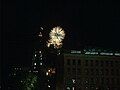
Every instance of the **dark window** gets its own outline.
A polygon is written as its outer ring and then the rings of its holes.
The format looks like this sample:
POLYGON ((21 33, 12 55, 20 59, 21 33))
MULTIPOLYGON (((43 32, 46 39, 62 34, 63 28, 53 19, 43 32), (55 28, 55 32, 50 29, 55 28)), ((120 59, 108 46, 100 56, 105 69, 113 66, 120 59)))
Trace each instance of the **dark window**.
POLYGON ((109 75, 109 70, 107 68, 105 71, 106 75, 109 75))
POLYGON ((91 85, 92 84, 94 84, 94 79, 92 77, 90 80, 91 85))
POLYGON ((70 73, 70 68, 67 68, 67 72, 70 73))
POLYGON ((76 72, 76 68, 73 68, 72 71, 74 75, 76 72))
POLYGON ((113 78, 111 78, 111 82, 114 86, 115 82, 115 79, 113 78))
POLYGON ((78 63, 78 65, 81 65, 81 60, 79 58, 78 63))
POLYGON ((104 65, 104 61, 100 61, 100 66, 102 67, 104 65))
POLYGON ((106 78, 106 84, 109 85, 110 81, 110 79, 108 78, 106 78))
POLYGON ((104 78, 101 78, 101 84, 104 85, 104 78))
POLYGON ((97 68, 95 72, 97 76, 98 74, 99 76, 99 70, 97 68))
POLYGON ((109 66, 109 61, 105 61, 105 65, 108 66, 109 66))
POLYGON ((77 70, 77 74, 81 74, 81 71, 79 67, 77 70))
POLYGON ((101 75, 104 75, 104 69, 101 69, 100 72, 101 75))
POLYGON ((93 60, 91 60, 90 63, 91 66, 93 66, 93 60))
POLYGON ((73 61, 73 65, 75 65, 76 61, 75 63, 75 59, 71 60, 73 61))
POLYGON ((90 75, 94 75, 94 69, 91 69, 90 73, 92 74, 90 75))
POLYGON ((85 66, 88 66, 88 60, 85 61, 85 66))
POLYGON ((95 66, 98 66, 99 64, 98 60, 95 61, 95 66))
POLYGON ((118 77, 117 81, 117 85, 120 85, 120 79, 118 77))
POLYGON ((116 75, 119 76, 119 69, 116 69, 116 75))
POLYGON ((111 75, 114 75, 114 69, 111 69, 111 75))
POLYGON ((113 67, 114 63, 113 61, 110 61, 110 66, 113 67))
POLYGON ((89 70, 87 69, 85 69, 85 74, 88 75, 89 75, 89 70))
POLYGON ((118 66, 119 64, 119 62, 117 61, 115 61, 115 65, 118 66))
POLYGON ((70 65, 71 61, 69 58, 67 61, 67 65, 70 65))

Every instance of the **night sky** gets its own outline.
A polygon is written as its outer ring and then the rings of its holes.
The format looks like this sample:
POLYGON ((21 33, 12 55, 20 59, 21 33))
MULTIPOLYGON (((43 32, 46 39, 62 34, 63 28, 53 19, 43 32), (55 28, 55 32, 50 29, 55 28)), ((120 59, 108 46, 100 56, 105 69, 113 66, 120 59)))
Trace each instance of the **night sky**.
POLYGON ((46 29, 47 34, 53 27, 58 26, 62 26, 66 33, 66 37, 64 41, 64 48, 69 49, 78 49, 78 50, 82 47, 90 46, 91 47, 113 48, 117 49, 120 48, 120 37, 119 33, 120 27, 120 14, 119 3, 114 1, 113 3, 111 0, 108 3, 104 0, 92 0, 94 1, 86 0, 58 0, 60 1, 54 0, 40 0, 36 1, 32 0, 19 0, 13 1, 9 0, 7 1, 3 1, 3 29, 4 27, 3 36, 3 44, 4 50, 3 50, 5 58, 5 63, 10 64, 16 63, 25 64, 30 63, 31 59, 32 51, 34 47, 35 39, 35 34, 40 31, 39 30, 40 25, 41 26, 46 29))

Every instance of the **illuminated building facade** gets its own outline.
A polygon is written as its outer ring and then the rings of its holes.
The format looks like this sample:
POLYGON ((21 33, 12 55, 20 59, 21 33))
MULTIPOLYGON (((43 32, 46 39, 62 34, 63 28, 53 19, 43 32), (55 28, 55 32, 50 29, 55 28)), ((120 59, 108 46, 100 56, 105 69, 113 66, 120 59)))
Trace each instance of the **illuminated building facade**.
POLYGON ((78 51, 72 50, 72 51, 68 53, 64 53, 63 56, 63 63, 64 61, 63 70, 63 82, 60 83, 63 83, 63 90, 119 90, 120 88, 120 53, 116 52, 117 53, 108 52, 110 53, 105 52, 93 51, 85 51, 87 50, 82 51, 78 51))

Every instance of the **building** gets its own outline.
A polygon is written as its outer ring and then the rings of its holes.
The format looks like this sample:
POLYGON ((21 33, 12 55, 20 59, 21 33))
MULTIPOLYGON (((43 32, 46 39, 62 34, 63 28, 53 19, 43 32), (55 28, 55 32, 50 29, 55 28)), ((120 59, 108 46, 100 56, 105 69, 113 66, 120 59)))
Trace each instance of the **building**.
POLYGON ((60 68, 59 66, 59 71, 61 74, 62 75, 57 76, 61 78, 59 82, 61 83, 61 85, 58 90, 119 90, 120 86, 120 53, 116 52, 112 53, 112 52, 99 51, 93 50, 85 51, 87 50, 79 51, 71 50, 71 52, 65 53, 64 53, 62 57, 63 57, 61 61, 62 62, 60 68), (63 66, 62 64, 63 62, 63 66), (62 70, 63 68, 63 72, 62 70), (61 88, 63 89, 60 89, 61 88))

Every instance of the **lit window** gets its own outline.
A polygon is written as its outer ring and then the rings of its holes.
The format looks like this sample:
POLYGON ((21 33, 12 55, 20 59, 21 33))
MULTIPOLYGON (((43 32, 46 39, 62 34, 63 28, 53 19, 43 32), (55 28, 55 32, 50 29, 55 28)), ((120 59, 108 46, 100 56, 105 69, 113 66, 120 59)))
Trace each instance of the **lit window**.
POLYGON ((48 88, 50 88, 50 85, 48 85, 48 88))
POLYGON ((48 72, 46 72, 46 76, 48 76, 48 72))
POLYGON ((42 65, 42 63, 39 64, 42 65))
POLYGON ((70 87, 67 87, 67 90, 70 90, 70 87))
POLYGON ((75 79, 72 79, 72 82, 75 83, 75 79))
POLYGON ((35 58, 37 56, 35 53, 35 58))
POLYGON ((75 87, 72 87, 72 90, 75 90, 75 87))
POLYGON ((36 63, 33 64, 36 65, 36 63))
POLYGON ((47 71, 50 72, 50 69, 47 71))
POLYGON ((36 69, 36 67, 33 68, 36 69))
POLYGON ((42 57, 42 54, 39 56, 42 57))
POLYGON ((38 52, 41 53, 41 51, 38 52))

